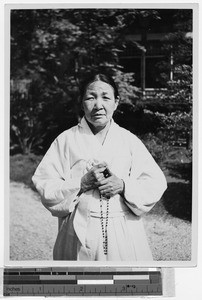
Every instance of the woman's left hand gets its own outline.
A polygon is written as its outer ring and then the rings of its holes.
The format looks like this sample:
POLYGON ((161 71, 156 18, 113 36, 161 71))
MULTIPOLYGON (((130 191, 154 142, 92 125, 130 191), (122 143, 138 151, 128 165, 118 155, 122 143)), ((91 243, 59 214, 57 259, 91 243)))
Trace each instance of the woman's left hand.
POLYGON ((104 179, 98 180, 98 189, 100 192, 101 196, 108 198, 110 198, 116 195, 117 194, 122 194, 124 190, 124 184, 123 180, 119 178, 115 175, 110 172, 112 174, 109 177, 104 179))

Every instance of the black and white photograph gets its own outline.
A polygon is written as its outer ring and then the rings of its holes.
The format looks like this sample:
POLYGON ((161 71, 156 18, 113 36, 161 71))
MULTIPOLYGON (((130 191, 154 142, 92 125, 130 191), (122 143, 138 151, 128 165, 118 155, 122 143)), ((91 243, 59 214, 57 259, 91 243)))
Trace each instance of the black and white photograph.
POLYGON ((196 164, 194 114, 197 100, 194 82, 195 5, 176 5, 139 6, 87 6, 48 7, 17 6, 7 9, 10 27, 7 39, 10 51, 9 76, 9 134, 9 199, 7 204, 8 224, 7 258, 10 263, 45 262, 60 264, 90 262, 139 266, 192 266, 196 265, 197 221, 196 164))

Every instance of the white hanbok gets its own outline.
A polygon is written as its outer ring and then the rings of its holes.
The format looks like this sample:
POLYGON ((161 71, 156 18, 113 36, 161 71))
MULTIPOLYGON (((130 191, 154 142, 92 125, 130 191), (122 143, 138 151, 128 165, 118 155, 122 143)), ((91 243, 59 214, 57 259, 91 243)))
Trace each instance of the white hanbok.
MULTIPOLYGON (((53 215, 59 218, 59 230, 53 252, 53 260, 121 261, 152 261, 152 255, 141 218, 142 214, 149 211, 161 197, 167 186, 165 176, 142 142, 134 134, 119 126, 112 120, 108 133, 102 145, 89 127, 84 117, 79 124, 59 135, 52 144, 39 165, 33 177, 33 181, 42 198, 42 203, 53 215), (108 228, 108 252, 106 256, 103 251, 103 240, 101 224, 100 201, 100 195, 98 189, 88 191, 77 198, 80 187, 81 178, 86 172, 92 162, 106 162, 111 172, 125 182, 124 198, 118 194, 110 198, 109 203, 108 228)), ((105 221, 106 201, 103 201, 103 216, 105 221)))

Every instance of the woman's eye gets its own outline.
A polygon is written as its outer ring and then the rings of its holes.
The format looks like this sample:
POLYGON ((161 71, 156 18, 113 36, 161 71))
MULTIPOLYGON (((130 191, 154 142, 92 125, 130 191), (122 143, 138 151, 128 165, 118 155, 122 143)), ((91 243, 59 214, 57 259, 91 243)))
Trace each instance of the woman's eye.
POLYGON ((104 96, 103 99, 108 100, 110 100, 110 98, 106 96, 104 96))
POLYGON ((90 100, 90 101, 95 99, 92 97, 86 97, 85 100, 90 100))

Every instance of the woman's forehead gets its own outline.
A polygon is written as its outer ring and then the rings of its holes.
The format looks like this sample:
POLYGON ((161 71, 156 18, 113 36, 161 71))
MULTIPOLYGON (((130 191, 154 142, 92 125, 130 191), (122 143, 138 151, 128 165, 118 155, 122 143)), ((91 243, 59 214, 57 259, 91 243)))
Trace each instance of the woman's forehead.
POLYGON ((86 91, 87 92, 92 92, 109 93, 114 93, 114 91, 113 87, 109 84, 102 81, 96 81, 91 83, 87 86, 86 91))

